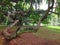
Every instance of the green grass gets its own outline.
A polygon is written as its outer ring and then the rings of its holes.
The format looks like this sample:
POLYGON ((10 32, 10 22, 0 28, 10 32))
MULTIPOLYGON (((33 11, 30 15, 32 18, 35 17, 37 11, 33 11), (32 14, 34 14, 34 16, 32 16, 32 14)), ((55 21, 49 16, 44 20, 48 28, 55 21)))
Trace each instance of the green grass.
MULTIPOLYGON (((3 30, 7 28, 7 26, 0 26, 0 30, 3 30)), ((10 29, 16 30, 17 28, 18 27, 13 27, 10 29)))
POLYGON ((5 28, 6 26, 0 26, 0 30, 6 29, 5 28))
MULTIPOLYGON (((56 32, 60 32, 60 27, 58 26, 46 26, 43 28, 50 29, 52 31, 56 32)), ((5 29, 7 27, 5 26, 0 26, 0 30, 5 29)), ((15 29, 16 29, 16 28, 15 27, 15 29)))
POLYGON ((47 28, 52 30, 53 31, 60 32, 60 27, 58 26, 47 26, 47 28))
MULTIPOLYGON (((55 40, 59 40, 60 38, 60 28, 59 27, 51 26, 46 26, 48 27, 44 26, 46 27, 40 27, 38 31, 36 33, 32 33, 34 34, 39 37, 40 37, 52 40, 54 39, 55 40)), ((1 26, 0 25, 0 30, 1 30, 7 27, 1 26)), ((33 30, 28 30, 27 32, 33 32, 33 30)), ((13 29, 16 30, 16 27, 13 29)), ((24 32, 26 32, 26 31, 25 29, 24 32)), ((23 31, 23 30, 21 31, 22 33, 23 31)))
POLYGON ((48 26, 49 28, 60 29, 60 26, 48 26))
POLYGON ((40 27, 40 29, 35 33, 34 33, 36 36, 48 39, 53 40, 59 40, 60 38, 60 31, 59 33, 60 29, 58 32, 57 29, 45 27, 40 27), (56 31, 55 32, 55 30, 56 30, 56 31))

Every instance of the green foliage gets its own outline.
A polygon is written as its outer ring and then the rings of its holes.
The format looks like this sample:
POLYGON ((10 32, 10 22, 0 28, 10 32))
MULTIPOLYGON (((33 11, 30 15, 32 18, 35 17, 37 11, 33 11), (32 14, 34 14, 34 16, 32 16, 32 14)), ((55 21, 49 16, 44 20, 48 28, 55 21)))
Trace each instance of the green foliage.
POLYGON ((58 2, 58 5, 56 9, 57 12, 60 13, 60 2, 58 2))
POLYGON ((49 16, 43 21, 42 22, 42 23, 47 24, 49 23, 49 20, 51 20, 51 15, 47 15, 49 16))
POLYGON ((30 14, 30 18, 33 20, 31 21, 33 24, 38 22, 40 16, 38 16, 40 15, 35 13, 35 12, 33 12, 30 14))
POLYGON ((30 5, 29 3, 19 1, 15 6, 15 7, 17 10, 21 10, 25 11, 29 9, 30 5))
POLYGON ((0 15, 0 23, 5 21, 5 17, 1 14, 0 15))
MULTIPOLYGON (((23 19, 23 23, 25 20, 25 22, 29 22, 35 24, 33 23, 37 23, 40 16, 39 17, 40 13, 40 12, 34 10, 32 5, 31 9, 30 7, 31 3, 30 0, 24 0, 26 1, 22 0, 18 0, 17 2, 13 0, 0 0, 0 10, 6 12, 4 13, 8 13, 8 11, 12 12, 15 8, 16 11, 21 11, 25 13, 26 13, 26 15, 21 17, 21 18, 18 19, 23 19), (28 18, 30 21, 27 21, 28 18), (30 11, 28 14, 29 9, 30 11), (14 4, 15 2, 15 6, 14 4), (14 9, 13 10, 13 8, 14 8, 14 9)), ((50 20, 51 16, 47 16, 49 17, 42 22, 42 23, 46 24, 49 23, 49 18, 50 20)), ((60 4, 59 0, 57 0, 58 4, 58 6, 56 10, 58 11, 56 12, 60 12, 60 4)), ((41 3, 43 1, 41 0, 37 0, 37 3, 41 3)), ((32 3, 32 4, 36 3, 35 0, 33 0, 32 3)), ((17 13, 17 17, 19 17, 21 14, 18 15, 17 13)), ((0 20, 2 16, 0 14, 0 20)), ((42 13, 43 13, 42 9, 41 12, 42 13)), ((49 2, 47 0, 45 1, 49 2)), ((3 21, 6 22, 6 21, 7 20, 3 21)), ((3 13, 2 15, 4 15, 3 13)), ((5 18, 6 18, 6 17, 5 16, 5 18)))

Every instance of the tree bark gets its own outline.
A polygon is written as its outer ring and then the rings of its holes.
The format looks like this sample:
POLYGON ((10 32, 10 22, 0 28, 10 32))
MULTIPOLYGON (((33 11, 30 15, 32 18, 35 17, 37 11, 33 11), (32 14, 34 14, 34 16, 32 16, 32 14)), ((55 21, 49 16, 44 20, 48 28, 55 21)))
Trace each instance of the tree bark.
POLYGON ((15 24, 18 24, 16 23, 20 21, 18 20, 17 19, 14 23, 9 26, 3 31, 3 35, 8 39, 11 35, 12 34, 8 33, 8 30, 12 28, 15 24))

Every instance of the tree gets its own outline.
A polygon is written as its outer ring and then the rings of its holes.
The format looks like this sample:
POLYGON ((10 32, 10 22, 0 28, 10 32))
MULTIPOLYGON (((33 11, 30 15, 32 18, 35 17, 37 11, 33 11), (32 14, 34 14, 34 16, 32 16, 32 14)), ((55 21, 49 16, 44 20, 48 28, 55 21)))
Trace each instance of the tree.
MULTIPOLYGON (((49 0, 49 3, 48 3, 48 9, 46 11, 44 11, 45 13, 42 15, 42 17, 40 18, 40 11, 38 10, 38 11, 33 9, 33 5, 34 3, 37 4, 38 3, 39 4, 39 0, 37 0, 35 1, 35 0, 30 0, 30 1, 27 1, 27 0, 2 0, 2 1, 0 1, 1 2, 0 4, 2 9, 0 9, 0 13, 6 16, 9 16, 9 18, 10 20, 9 20, 10 22, 14 22, 12 24, 6 28, 6 30, 3 31, 4 36, 8 39, 12 39, 13 38, 13 35, 12 38, 10 38, 12 36, 6 31, 14 26, 14 25, 17 25, 18 26, 18 28, 14 34, 18 35, 16 33, 19 31, 19 28, 21 30, 21 29, 34 29, 35 31, 37 31, 37 29, 39 29, 41 21, 43 21, 44 19, 46 19, 51 9, 53 9, 53 5, 54 5, 54 0, 49 0), (37 23, 37 26, 25 26, 23 25, 24 22, 26 24, 27 22, 30 23, 31 22, 31 23, 37 23), (26 19, 29 19, 29 20, 26 20, 26 19), (15 4, 14 6, 13 4, 15 4), (30 21, 31 19, 32 21, 30 21), (17 22, 18 22, 18 25, 17 22), (51 2, 51 4, 50 3, 51 2), (51 4, 53 4, 51 5, 51 4), (7 5, 5 6, 5 5, 7 5), (8 14, 10 14, 8 15, 8 14), (25 22, 25 21, 27 21, 25 22), (8 13, 9 12, 9 13, 8 13), (38 14, 38 15, 37 14, 38 14), (37 15, 37 16, 36 16, 37 15), (25 21, 24 21, 25 20, 25 21), (29 22, 30 21, 30 22, 29 22), (38 23, 37 22, 38 22, 38 23)), ((42 0, 40 0, 41 1, 40 3, 42 2, 42 0)), ((16 36, 15 37, 16 37, 16 36)))

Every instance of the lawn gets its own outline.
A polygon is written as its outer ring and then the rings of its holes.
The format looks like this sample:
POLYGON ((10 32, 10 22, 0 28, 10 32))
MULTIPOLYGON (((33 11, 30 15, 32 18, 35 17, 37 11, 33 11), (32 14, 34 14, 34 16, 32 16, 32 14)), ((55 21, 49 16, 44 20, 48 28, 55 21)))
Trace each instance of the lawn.
MULTIPOLYGON (((38 31, 36 33, 32 33, 39 37, 50 39, 60 39, 60 28, 59 27, 49 26, 45 27, 47 26, 43 27, 40 27, 38 31)), ((0 30, 3 30, 7 27, 2 26, 0 26, 0 30)), ((16 30, 16 27, 14 27, 12 28, 16 30)), ((26 30, 25 29, 25 31, 26 31, 26 30)), ((28 32, 28 31, 27 30, 27 32, 28 32)))
MULTIPOLYGON (((54 28, 48 27, 40 27, 38 31, 34 33, 35 32, 31 33, 24 33, 21 35, 19 36, 21 37, 17 37, 17 38, 10 41, 9 45, 16 45, 14 44, 19 45, 21 45, 19 44, 24 45, 30 45, 28 44, 33 45, 31 44, 38 45, 60 45, 60 32, 58 32, 59 30, 54 28), (55 32, 55 30, 56 30, 56 31, 55 32), (57 32, 57 30, 58 30, 58 31, 57 32), (13 43, 12 44, 12 42, 13 42, 13 43)), ((1 25, 0 30, 4 30, 5 28, 6 27, 2 26, 1 25)), ((0 44, 3 44, 2 38, 0 38, 0 44)), ((16 27, 12 28, 15 29, 16 29, 16 27)), ((8 43, 8 42, 7 41, 7 43, 8 43)))
POLYGON ((55 28, 47 27, 40 27, 40 29, 34 34, 37 36, 48 39, 53 40, 60 40, 60 30, 55 28))
POLYGON ((60 32, 60 26, 46 26, 50 29, 52 29, 52 31, 60 32))

